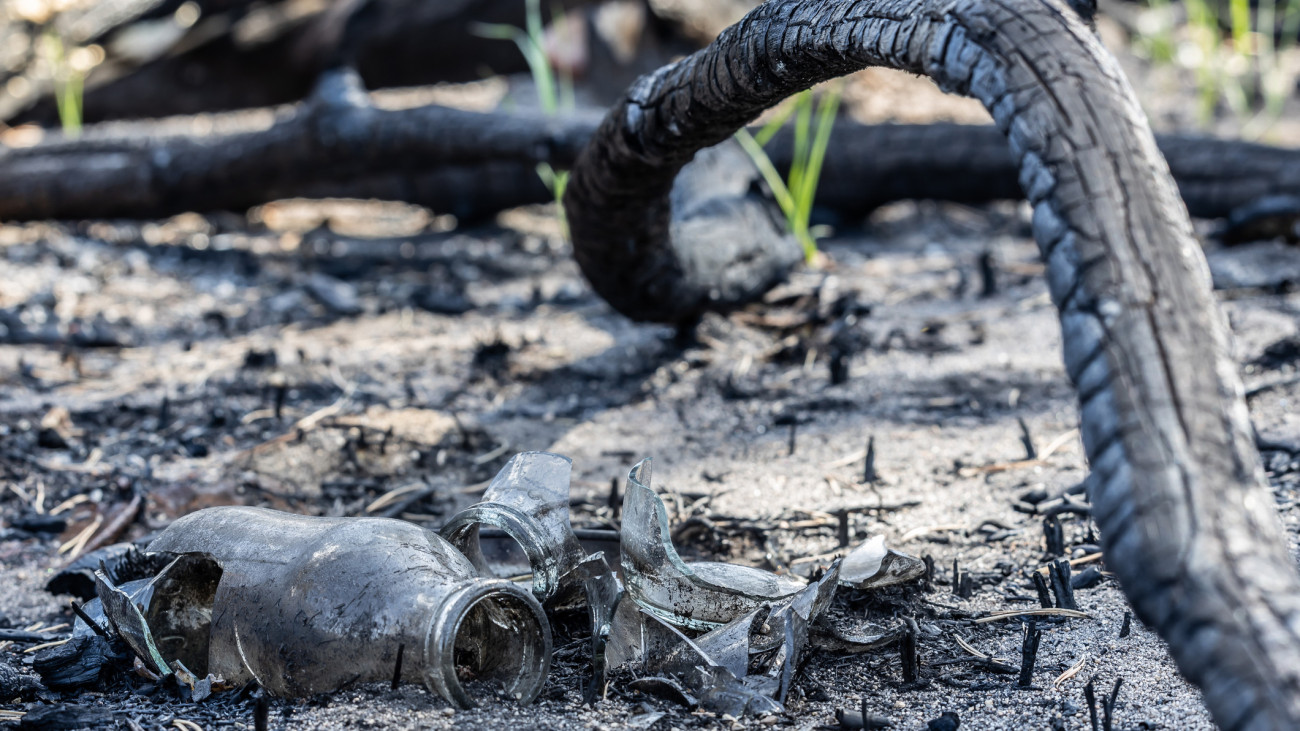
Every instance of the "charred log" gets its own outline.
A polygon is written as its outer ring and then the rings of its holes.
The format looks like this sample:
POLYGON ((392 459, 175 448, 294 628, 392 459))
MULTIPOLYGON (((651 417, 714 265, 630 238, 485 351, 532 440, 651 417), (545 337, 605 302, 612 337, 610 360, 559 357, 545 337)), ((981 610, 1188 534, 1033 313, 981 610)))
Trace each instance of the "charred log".
POLYGON ((410 191, 441 191, 456 199, 449 186, 466 177, 445 166, 510 162, 527 163, 531 179, 535 162, 573 160, 592 126, 578 122, 566 125, 541 117, 494 117, 485 125, 485 115, 431 106, 395 112, 371 107, 354 74, 334 71, 324 77, 314 96, 295 111, 259 129, 219 134, 138 134, 139 125, 123 125, 88 134, 80 140, 9 151, 0 156, 0 218, 19 219, 54 217, 163 216, 183 210, 243 209, 278 197, 342 192, 331 186, 360 179, 360 192, 385 192, 407 199, 410 191), (378 171, 402 175, 403 186, 385 188, 378 171), (111 129, 126 133, 113 138, 111 129))
MULTIPOLYGON (((29 148, 0 150, 0 219, 155 217, 187 211, 235 210, 286 197, 344 197, 404 200, 464 219, 478 219, 515 206, 548 201, 551 196, 533 171, 537 162, 569 168, 598 125, 598 118, 546 118, 502 113, 480 114, 430 106, 404 110, 375 110, 358 93, 332 104, 326 87, 290 114, 258 126, 226 120, 222 117, 201 118, 186 125, 177 121, 114 123, 88 127, 79 141, 54 141, 29 148), (330 145, 321 136, 325 129, 363 125, 366 144, 330 145)), ((1022 197, 1016 164, 998 128, 955 124, 862 126, 842 120, 835 127, 816 202, 846 220, 859 219, 881 205, 900 200, 929 199, 975 204, 1022 197)), ((1227 217, 1274 196, 1300 197, 1300 151, 1182 134, 1157 138, 1192 215, 1207 218, 1227 217)), ((792 150, 791 134, 777 134, 767 152, 779 169, 788 168, 792 150)))
MULTIPOLYGON (((1021 198, 1025 195, 1018 182, 1019 168, 998 127, 949 124, 861 126, 840 122, 832 133, 831 154, 825 162, 816 203, 849 218, 864 216, 883 204, 899 200, 930 199, 976 204, 996 200, 1021 198)), ((1190 213, 1198 218, 1223 218, 1266 197, 1300 195, 1300 150, 1192 135, 1165 134, 1156 138, 1190 213)), ((791 136, 777 135, 768 147, 774 162, 789 164, 791 136)))

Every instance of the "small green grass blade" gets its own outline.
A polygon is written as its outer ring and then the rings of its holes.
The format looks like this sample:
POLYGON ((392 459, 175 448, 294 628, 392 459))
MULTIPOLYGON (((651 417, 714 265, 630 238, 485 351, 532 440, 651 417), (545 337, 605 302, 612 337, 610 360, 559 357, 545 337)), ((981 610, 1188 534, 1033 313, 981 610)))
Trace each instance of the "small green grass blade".
POLYGON ((738 142, 754 162, 760 173, 771 190, 778 204, 788 221, 792 218, 794 211, 794 200, 788 188, 763 148, 747 130, 742 128, 734 135, 738 142))

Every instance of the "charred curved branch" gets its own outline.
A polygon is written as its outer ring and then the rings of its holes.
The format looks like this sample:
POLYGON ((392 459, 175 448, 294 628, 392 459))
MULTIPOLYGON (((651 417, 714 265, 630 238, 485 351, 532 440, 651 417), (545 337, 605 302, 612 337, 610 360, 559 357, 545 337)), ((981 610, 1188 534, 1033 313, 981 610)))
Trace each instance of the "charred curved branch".
POLYGON ((1171 176, 1121 69, 1072 11, 1054 0, 774 0, 762 5, 704 50, 638 81, 607 117, 575 168, 565 203, 578 260, 594 287, 621 311, 635 318, 677 322, 751 298, 791 263, 785 252, 741 243, 707 250, 708 243, 673 240, 669 194, 676 173, 699 150, 718 143, 770 105, 814 83, 873 64, 927 74, 947 90, 973 95, 988 108, 1019 163, 1019 179, 1034 209, 1034 234, 1048 265, 1050 292, 1060 311, 1066 369, 1080 392, 1082 434, 1094 475, 1089 488, 1108 559, 1139 616, 1165 638, 1182 672, 1201 687, 1211 712, 1224 730, 1300 728, 1300 583, 1260 469, 1223 318, 1214 305, 1206 266, 1171 176))

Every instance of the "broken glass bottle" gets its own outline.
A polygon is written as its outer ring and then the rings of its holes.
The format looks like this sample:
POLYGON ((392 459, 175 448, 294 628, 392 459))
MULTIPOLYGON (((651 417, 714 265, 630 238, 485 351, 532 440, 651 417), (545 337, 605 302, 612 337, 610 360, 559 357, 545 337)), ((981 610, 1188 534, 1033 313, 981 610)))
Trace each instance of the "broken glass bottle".
POLYGON ((480 501, 457 514, 441 529, 440 534, 463 553, 483 575, 492 575, 492 570, 482 552, 479 542, 479 529, 482 524, 499 528, 518 543, 527 556, 532 569, 531 581, 534 593, 540 601, 546 601, 558 591, 564 577, 582 561, 586 554, 571 528, 569 513, 571 460, 560 455, 543 452, 523 452, 512 457, 491 482, 480 501))
POLYGON ((529 592, 508 581, 480 576, 468 559, 435 533, 402 521, 374 518, 314 518, 249 507, 220 507, 200 511, 177 520, 150 545, 148 550, 184 558, 155 579, 152 599, 145 613, 147 640, 166 663, 179 659, 197 676, 212 673, 232 682, 255 681, 277 696, 302 696, 334 690, 353 683, 392 679, 418 680, 459 707, 472 707, 471 693, 482 696, 498 688, 508 697, 527 703, 536 697, 547 677, 552 651, 550 628, 542 607, 529 592))
POLYGON ((552 609, 564 590, 580 588, 586 603, 592 631, 591 650, 593 665, 592 682, 587 686, 591 694, 604 686, 604 646, 609 634, 613 611, 622 594, 622 588, 601 551, 588 556, 572 529, 569 510, 572 462, 569 458, 553 453, 534 451, 515 454, 492 480, 481 501, 456 514, 439 533, 465 555, 478 571, 487 576, 493 575, 493 568, 485 557, 480 542, 480 527, 485 525, 499 528, 522 549, 529 562, 531 586, 535 597, 552 609))

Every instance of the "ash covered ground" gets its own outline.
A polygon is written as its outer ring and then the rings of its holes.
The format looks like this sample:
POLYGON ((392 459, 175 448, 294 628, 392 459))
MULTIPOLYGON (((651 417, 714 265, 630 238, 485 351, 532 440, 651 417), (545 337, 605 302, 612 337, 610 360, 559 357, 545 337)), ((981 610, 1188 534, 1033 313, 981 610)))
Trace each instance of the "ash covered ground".
MULTIPOLYGON (((574 458, 575 526, 608 527, 610 482, 649 455, 675 525, 700 517, 677 541, 682 553, 789 571, 837 548, 838 510, 848 509, 853 539, 882 534, 891 547, 936 561, 932 587, 842 603, 836 610, 888 622, 914 616, 920 629, 920 683, 903 684, 896 650, 859 656, 812 652, 783 715, 734 722, 626 690, 616 677, 605 701, 584 706, 582 632, 559 630, 553 678, 533 708, 495 700, 474 711, 455 711, 422 687, 361 687, 306 701, 272 703, 270 727, 631 726, 657 719, 655 729, 739 724, 806 728, 836 724, 835 710, 866 708, 907 729, 954 710, 965 728, 1089 728, 1083 685, 1093 678, 1102 696, 1122 677, 1115 728, 1212 728, 1195 691, 1180 678, 1159 641, 1138 623, 1121 639, 1125 600, 1110 578, 1076 595, 1089 619, 1045 621, 1032 690, 979 664, 955 639, 1015 667, 1021 654, 1021 621, 973 622, 992 611, 1038 606, 1027 572, 1047 565, 1042 514, 1086 476, 1075 424, 1074 396, 1060 365, 1058 328, 1022 208, 903 204, 880 211, 863 231, 826 241, 827 269, 800 273, 762 306, 705 320, 691 339, 663 327, 629 324, 587 290, 544 209, 516 210, 491 226, 440 232, 418 212, 398 205, 276 204, 253 218, 184 216, 162 222, 10 225, 0 229, 7 274, 2 304, 12 337, 36 341, 0 346, 0 457, 7 488, 0 500, 7 528, 0 543, 0 615, 10 628, 70 621, 67 600, 42 589, 78 540, 136 539, 197 508, 236 503, 336 516, 385 513, 435 527, 469 502, 512 453, 538 448, 574 458), (36 503, 67 520, 58 533, 16 529, 37 513, 36 503), (951 582, 954 562, 973 579, 970 598, 958 597, 951 582), (137 518, 114 537, 103 533, 140 496, 137 518), (388 492, 410 486, 418 498, 366 509, 388 492), (874 441, 876 482, 863 482, 867 442, 874 441), (1021 419, 1040 456, 1028 461, 1021 419)), ((1295 396, 1296 296, 1255 290, 1224 293, 1248 387, 1267 386, 1250 400, 1284 521, 1295 534, 1297 463, 1287 448, 1300 440, 1288 400, 1295 396)), ((253 694, 231 690, 197 705, 179 702, 141 677, 126 672, 61 700, 107 709, 118 727, 162 728, 181 718, 208 728, 253 727, 253 694)), ((1087 555, 1095 538, 1085 517, 1064 512, 1066 554, 1087 555)), ((22 646, 9 646, 6 659, 23 661, 22 646)))

